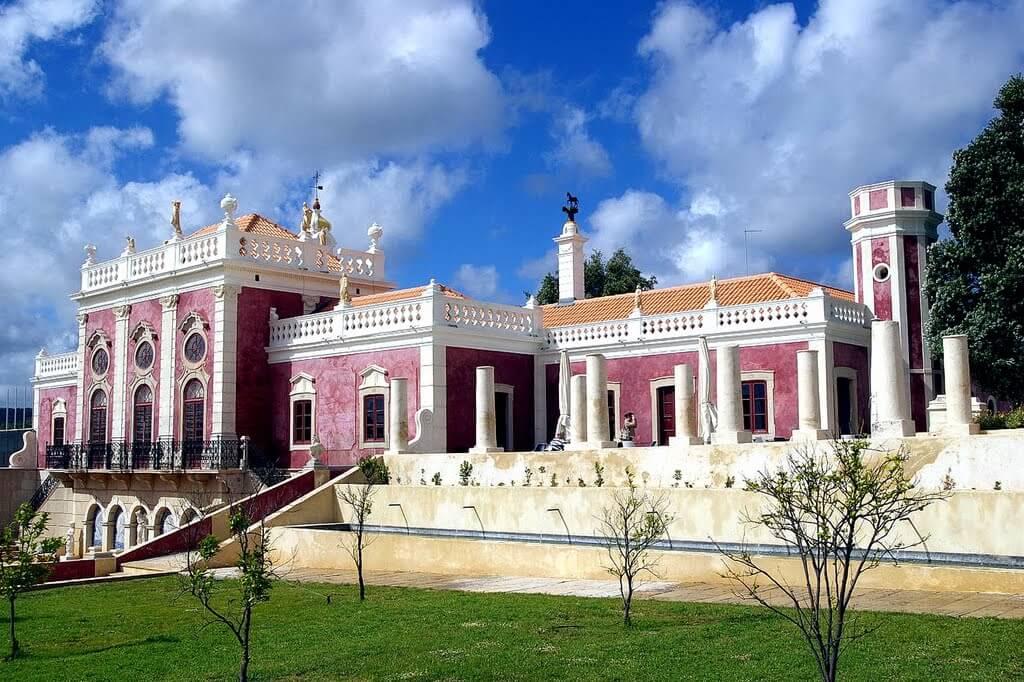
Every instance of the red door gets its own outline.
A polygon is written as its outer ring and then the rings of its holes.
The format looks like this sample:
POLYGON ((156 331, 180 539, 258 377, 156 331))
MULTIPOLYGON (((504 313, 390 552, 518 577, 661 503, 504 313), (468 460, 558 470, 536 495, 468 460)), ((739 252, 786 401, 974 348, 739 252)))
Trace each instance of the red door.
POLYGON ((657 389, 658 417, 658 445, 667 445, 670 437, 675 436, 674 409, 674 386, 665 386, 657 389))

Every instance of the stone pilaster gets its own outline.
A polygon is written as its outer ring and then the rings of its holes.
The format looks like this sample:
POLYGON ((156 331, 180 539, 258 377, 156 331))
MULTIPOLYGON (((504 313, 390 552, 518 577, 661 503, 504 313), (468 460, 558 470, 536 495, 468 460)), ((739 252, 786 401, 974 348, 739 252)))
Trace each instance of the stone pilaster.
POLYGON ((78 327, 78 364, 76 382, 77 391, 75 405, 75 420, 74 424, 75 434, 74 441, 78 443, 86 442, 87 436, 87 430, 83 422, 84 406, 86 398, 85 393, 86 351, 86 332, 88 315, 83 312, 77 315, 78 327))
POLYGON ((820 440, 827 437, 827 432, 821 428, 821 416, 819 382, 819 355, 817 350, 797 351, 798 389, 798 428, 792 434, 793 440, 820 440))
POLYGON ((494 367, 490 366, 476 367, 476 386, 475 409, 476 441, 474 447, 470 449, 470 453, 483 453, 502 452, 502 448, 497 447, 496 430, 496 413, 495 396, 494 367))
POLYGON ((887 438, 913 436, 915 432, 914 422, 910 420, 910 410, 907 392, 907 371, 903 359, 901 344, 900 325, 898 321, 874 320, 871 327, 871 422, 872 436, 876 438, 887 438))
POLYGON ((162 308, 161 329, 159 341, 160 355, 160 367, 158 397, 159 405, 159 412, 157 434, 159 438, 174 438, 174 413, 176 345, 176 337, 175 332, 178 295, 174 294, 159 298, 162 308))
POLYGON ((972 435, 980 432, 980 426, 973 421, 971 394, 971 385, 968 350, 968 340, 966 335, 943 336, 943 363, 945 374, 946 419, 941 432, 952 435, 972 435))
POLYGON ((739 356, 739 348, 735 345, 719 347, 716 352, 717 397, 718 403, 718 424, 711 441, 716 444, 726 444, 749 443, 752 439, 751 431, 743 429, 743 421, 741 391, 741 378, 739 356))
POLYGON ((570 380, 570 423, 569 444, 571 449, 579 449, 584 448, 588 437, 587 424, 587 377, 583 375, 573 375, 570 380))
POLYGON ((586 356, 587 441, 586 445, 588 449, 594 449, 614 447, 616 443, 610 440, 608 417, 607 376, 607 368, 605 355, 599 354, 591 354, 586 356))
POLYGON ((389 446, 389 453, 398 454, 408 451, 409 443, 408 396, 408 380, 404 378, 391 378, 390 383, 389 446))
POLYGON ((692 371, 689 365, 679 364, 674 366, 674 419, 676 435, 669 438, 669 444, 673 446, 680 445, 693 445, 702 442, 697 438, 694 416, 694 385, 692 371))
POLYGON ((214 311, 213 376, 211 381, 213 393, 212 437, 227 440, 234 440, 237 434, 235 429, 236 407, 237 315, 239 288, 231 285, 218 285, 213 288, 215 300, 214 311))
POLYGON ((128 349, 129 321, 131 310, 130 304, 114 307, 115 321, 115 333, 113 353, 114 360, 113 367, 114 378, 111 403, 112 412, 111 441, 123 441, 126 437, 125 428, 126 394, 128 371, 128 349))

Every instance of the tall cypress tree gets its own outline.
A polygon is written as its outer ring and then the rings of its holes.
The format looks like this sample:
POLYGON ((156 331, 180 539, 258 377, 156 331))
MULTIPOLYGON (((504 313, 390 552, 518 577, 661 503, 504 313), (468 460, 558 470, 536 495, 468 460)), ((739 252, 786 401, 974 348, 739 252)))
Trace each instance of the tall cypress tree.
POLYGON ((928 337, 934 355, 942 354, 942 335, 957 333, 968 334, 972 374, 977 383, 1000 397, 1016 403, 1024 402, 1024 76, 1017 74, 1005 82, 993 104, 999 113, 971 143, 955 153, 946 191, 950 199, 946 217, 952 238, 937 242, 929 249, 926 288, 931 307, 928 337))

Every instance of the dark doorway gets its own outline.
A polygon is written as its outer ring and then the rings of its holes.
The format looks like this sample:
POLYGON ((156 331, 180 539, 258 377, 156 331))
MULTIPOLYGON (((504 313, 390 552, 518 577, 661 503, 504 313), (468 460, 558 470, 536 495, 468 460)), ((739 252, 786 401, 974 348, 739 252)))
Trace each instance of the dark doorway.
POLYGON ((504 392, 495 392, 495 410, 496 440, 497 446, 502 448, 506 451, 512 451, 512 442, 510 430, 511 420, 509 394, 504 392))
POLYGON ((675 436, 674 410, 674 405, 675 399, 673 386, 665 386, 657 388, 657 421, 658 427, 657 432, 659 445, 667 445, 670 437, 675 436))
POLYGON ((837 408, 837 417, 838 427, 841 434, 853 434, 852 411, 853 405, 852 386, 852 382, 849 378, 843 377, 836 377, 836 384, 837 408))

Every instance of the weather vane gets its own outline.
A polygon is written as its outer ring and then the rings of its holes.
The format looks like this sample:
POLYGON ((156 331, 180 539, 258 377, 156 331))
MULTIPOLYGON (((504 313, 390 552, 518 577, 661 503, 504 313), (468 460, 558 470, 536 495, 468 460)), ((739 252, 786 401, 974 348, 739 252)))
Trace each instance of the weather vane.
POLYGON ((321 174, 319 170, 317 170, 314 175, 313 182, 314 198, 313 196, 315 202, 318 201, 319 195, 318 193, 324 189, 323 185, 320 184, 320 180, 321 174))
POLYGON ((574 222, 575 215, 579 212, 578 199, 569 192, 567 192, 567 205, 562 207, 562 211, 568 215, 568 222, 574 222))

